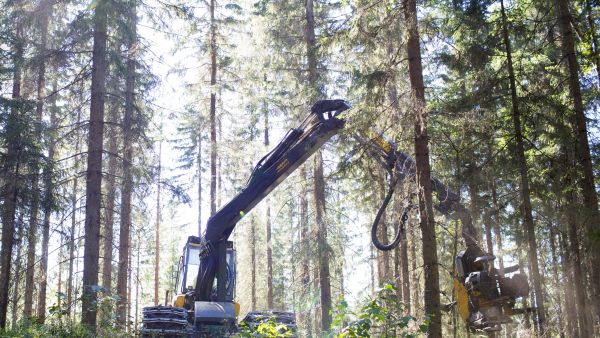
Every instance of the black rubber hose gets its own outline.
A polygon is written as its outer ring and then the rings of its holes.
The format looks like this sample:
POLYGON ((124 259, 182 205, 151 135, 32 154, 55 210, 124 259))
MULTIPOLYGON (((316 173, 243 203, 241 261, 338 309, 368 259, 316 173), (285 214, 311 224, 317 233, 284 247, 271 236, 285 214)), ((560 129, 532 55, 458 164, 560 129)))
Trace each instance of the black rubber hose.
POLYGON ((409 207, 405 208, 402 213, 401 220, 393 240, 390 244, 384 244, 379 240, 377 236, 377 232, 380 220, 392 197, 397 180, 393 180, 395 181, 390 185, 390 188, 382 204, 377 213, 371 228, 371 236, 372 242, 376 248, 382 251, 388 251, 394 249, 398 244, 401 238, 401 234, 403 231, 405 223, 408 218, 409 207))

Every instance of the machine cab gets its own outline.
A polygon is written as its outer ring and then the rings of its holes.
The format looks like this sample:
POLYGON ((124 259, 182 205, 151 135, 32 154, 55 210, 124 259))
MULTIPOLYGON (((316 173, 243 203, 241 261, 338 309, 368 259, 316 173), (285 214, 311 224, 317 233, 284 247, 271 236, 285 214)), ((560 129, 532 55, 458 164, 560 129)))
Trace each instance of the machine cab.
MULTIPOLYGON (((178 298, 189 292, 194 291, 198 275, 200 260, 200 255, 204 247, 201 238, 196 236, 189 236, 183 249, 183 253, 179 260, 177 275, 174 285, 175 306, 180 307, 183 305, 178 302, 178 298)), ((229 241, 226 244, 227 279, 226 288, 226 299, 232 302, 235 296, 236 266, 235 251, 233 247, 233 242, 229 241)), ((213 292, 216 296, 216 285, 217 281, 214 282, 213 292)))

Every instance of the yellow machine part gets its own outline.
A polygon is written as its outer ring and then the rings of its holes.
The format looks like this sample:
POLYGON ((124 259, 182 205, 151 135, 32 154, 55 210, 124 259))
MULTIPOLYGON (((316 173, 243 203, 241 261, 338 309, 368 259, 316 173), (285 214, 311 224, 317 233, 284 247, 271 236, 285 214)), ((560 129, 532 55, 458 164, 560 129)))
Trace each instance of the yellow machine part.
POLYGON ((238 317, 240 312, 241 307, 239 303, 235 302, 234 303, 233 302, 234 306, 235 317, 238 317))
POLYGON ((183 308, 185 304, 185 295, 181 294, 174 296, 173 306, 179 308, 183 308))
POLYGON ((469 300, 468 293, 464 285, 455 277, 454 280, 454 296, 457 306, 459 314, 463 320, 467 321, 469 318, 469 300))

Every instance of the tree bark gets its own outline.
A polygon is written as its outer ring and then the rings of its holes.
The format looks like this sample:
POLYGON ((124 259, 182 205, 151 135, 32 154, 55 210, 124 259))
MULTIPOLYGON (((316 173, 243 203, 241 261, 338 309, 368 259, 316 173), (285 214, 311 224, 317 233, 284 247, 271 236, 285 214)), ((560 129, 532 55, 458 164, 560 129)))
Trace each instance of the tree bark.
MULTIPOLYGON (((322 331, 325 332, 329 330, 332 322, 331 312, 332 304, 331 297, 329 253, 327 247, 327 230, 325 220, 325 182, 323 172, 323 166, 322 153, 319 149, 314 155, 314 192, 316 221, 315 228, 317 247, 317 257, 319 264, 319 279, 321 310, 320 322, 322 331)), ((308 73, 308 85, 313 94, 310 97, 312 101, 319 96, 319 79, 317 71, 317 49, 315 31, 314 5, 312 0, 306 0, 305 5, 306 23, 304 35, 307 51, 308 73)))
POLYGON ((108 174, 106 180, 106 191, 107 189, 105 204, 105 223, 103 237, 103 254, 102 285, 108 293, 111 293, 112 287, 112 273, 113 267, 112 262, 113 258, 114 224, 116 189, 117 161, 118 145, 117 141, 118 137, 118 133, 115 126, 119 121, 118 107, 112 107, 110 115, 110 119, 111 125, 108 130, 109 143, 108 166, 108 174))
POLYGON ((588 22, 590 34, 591 35, 590 54, 592 55, 593 61, 596 67, 596 72, 598 80, 597 86, 600 87, 600 55, 599 51, 600 45, 598 35, 596 28, 595 19, 593 15, 593 5, 590 0, 585 0, 586 13, 586 17, 588 22))
POLYGON ((128 253, 129 261, 127 274, 127 278, 128 284, 127 282, 126 314, 126 318, 127 318, 125 326, 124 326, 127 332, 131 332, 131 326, 133 322, 131 319, 132 317, 131 313, 132 309, 132 294, 133 272, 132 264, 133 250, 133 246, 131 242, 131 236, 130 234, 129 244, 129 248, 128 253))
POLYGON ((432 192, 430 171, 426 105, 425 98, 425 90, 423 78, 417 16, 416 0, 404 0, 404 10, 408 33, 407 50, 409 75, 411 85, 415 122, 414 126, 416 174, 419 191, 418 198, 421 231, 422 235, 422 253, 424 268, 425 294, 424 293, 425 312, 431 320, 428 330, 429 337, 442 337, 440 303, 439 274, 438 268, 437 247, 435 232, 435 226, 432 202, 432 192))
MULTIPOLYGON (((217 146, 216 171, 216 207, 217 209, 221 207, 222 187, 222 176, 221 167, 223 156, 223 154, 219 154, 218 150, 218 146, 217 146)), ((222 123, 221 118, 217 118, 217 144, 220 144, 222 139, 222 123)), ((218 108, 221 109, 223 108, 218 108)))
MULTIPOLYGON (((54 189, 53 174, 50 169, 46 167, 43 175, 45 188, 44 197, 44 206, 43 204, 44 216, 42 230, 42 243, 40 265, 39 290, 37 312, 38 322, 45 323, 46 307, 48 260, 49 250, 50 228, 50 219, 52 214, 52 210, 50 206, 52 201, 54 189)), ((56 94, 52 95, 50 113, 50 127, 48 143, 48 157, 50 161, 55 161, 55 154, 57 119, 56 115, 57 111, 56 100, 56 94)), ((53 93, 57 92, 56 80, 53 84, 53 93)), ((60 265, 60 257, 59 262, 60 265)))
POLYGON ((19 284, 21 279, 22 263, 22 254, 23 240, 24 228, 22 224, 22 215, 17 223, 18 225, 18 229, 15 246, 17 246, 16 250, 15 265, 15 274, 13 280, 12 303, 12 318, 11 327, 14 328, 17 326, 18 312, 19 293, 20 289, 19 284))
MULTIPOLYGON (((39 224, 38 219, 40 203, 39 178, 39 168, 33 166, 32 171, 31 188, 32 186, 31 209, 29 224, 27 265, 25 289, 24 314, 27 318, 33 315, 32 307, 33 305, 34 287, 35 263, 36 258, 35 254, 37 241, 37 236, 39 224)), ((51 6, 47 1, 43 1, 38 9, 40 12, 40 48, 38 52, 40 57, 37 73, 36 118, 39 125, 37 128, 37 134, 41 135, 42 131, 40 127, 43 120, 44 101, 46 78, 46 53, 48 29, 51 6)))
POLYGON ((216 189, 217 179, 217 158, 216 105, 216 93, 217 67, 216 33, 216 25, 215 14, 216 0, 210 0, 210 83, 211 87, 210 98, 210 110, 209 114, 210 132, 210 170, 211 174, 210 187, 210 215, 213 216, 216 212, 216 205, 217 193, 216 189))
MULTIPOLYGON (((59 309, 63 309, 63 273, 64 251, 65 249, 64 244, 64 233, 65 235, 64 227, 64 223, 61 222, 60 227, 60 237, 58 257, 58 274, 56 288, 57 288, 56 299, 56 303, 59 309)), ((61 216, 61 219, 64 220, 64 211, 61 216)), ((59 323, 62 323, 62 318, 59 318, 59 323)))
MULTIPOLYGON (((573 285, 573 267, 570 248, 567 237, 568 229, 562 229, 559 243, 561 252, 562 260, 563 275, 565 278, 563 285, 573 285)), ((569 337, 575 338, 579 337, 579 333, 576 314, 577 313, 575 303, 572 301, 576 298, 573 293, 573 288, 565 287, 565 304, 567 312, 567 333, 569 337)), ((565 221, 564 228, 569 228, 565 221)))
POLYGON ((530 271, 534 287, 536 312, 537 322, 535 328, 541 335, 544 335, 545 329, 545 311, 543 299, 543 293, 540 272, 537 259, 538 253, 535 232, 535 227, 532 214, 528 169, 525 157, 524 143, 521 124, 521 115, 519 107, 516 85, 516 81, 513 66, 512 53, 508 30, 508 23, 503 0, 501 0, 502 27, 504 44, 507 55, 507 65, 510 84, 512 107, 512 115, 516 146, 515 156, 520 176, 520 189, 525 232, 528 245, 528 259, 530 266, 530 271))
POLYGON ((421 310, 419 300, 420 290, 419 275, 417 269, 417 257, 416 242, 417 240, 415 230, 411 227, 409 227, 408 232, 410 236, 409 241, 410 242, 409 246, 411 257, 410 261, 411 263, 411 279, 413 283, 411 299, 412 303, 411 308, 413 311, 414 316, 418 314, 417 312, 421 310))
POLYGON ((504 264, 503 251, 502 236, 498 220, 499 206, 497 196, 497 192, 495 180, 494 176, 490 176, 491 182, 491 191, 493 211, 490 217, 494 233, 498 256, 499 270, 501 274, 504 274, 504 264))
MULTIPOLYGON (((69 262, 67 284, 67 305, 66 309, 68 318, 71 318, 71 309, 73 305, 73 299, 74 287, 73 282, 75 254, 75 237, 77 218, 76 219, 77 207, 77 197, 78 179, 77 174, 73 178, 71 201, 72 210, 71 211, 71 223, 69 235, 69 262)), ((76 158, 74 166, 74 171, 77 172, 79 167, 79 162, 76 158)), ((79 152, 79 138, 76 143, 75 151, 79 152)))
MULTIPOLYGON (((135 295, 134 320, 134 327, 133 325, 134 330, 138 328, 138 319, 140 296, 140 280, 139 282, 140 276, 140 254, 141 238, 138 236, 136 255, 136 270, 135 295)), ((158 304, 158 299, 156 294, 155 297, 155 304, 158 304)))
POLYGON ((34 279, 35 275, 36 253, 36 249, 38 228, 39 198, 39 175, 35 167, 31 182, 32 192, 33 194, 31 198, 31 209, 27 235, 28 240, 27 251, 27 262, 25 276, 24 305, 23 313, 24 317, 31 317, 33 314, 33 300, 35 292, 35 283, 34 279))
POLYGON ((119 296, 117 304, 117 319, 120 325, 125 326, 128 322, 129 295, 128 278, 130 269, 131 231, 131 207, 133 187, 133 155, 134 132, 133 128, 135 108, 135 81, 137 38, 137 21, 136 0, 133 0, 131 10, 128 20, 130 35, 128 43, 127 66, 125 101, 125 110, 123 120, 123 140, 124 150, 122 166, 123 170, 123 178, 121 192, 120 227, 119 242, 119 256, 117 282, 117 295, 119 296))
MULTIPOLYGON (((570 97, 573 101, 573 115, 569 119, 575 136, 576 146, 577 167, 581 174, 582 178, 579 184, 583 198, 584 211, 581 216, 581 220, 587 233, 586 238, 590 239, 600 234, 600 215, 598 209, 598 198, 595 188, 595 182, 591 158, 586 119, 579 78, 579 66, 576 56, 576 51, 571 23, 571 17, 568 0, 555 0, 555 4, 562 41, 561 45, 563 56, 567 63, 570 97)), ((600 283, 596 282, 600 280, 600 241, 587 241, 586 246, 586 252, 591 264, 591 281, 592 303, 595 308, 595 321, 600 323, 600 283)))
POLYGON ((256 270, 257 265, 256 262, 256 231, 255 218, 251 216, 250 229, 250 235, 251 245, 250 243, 251 251, 251 308, 254 312, 257 308, 257 293, 256 270))
POLYGON ((330 277, 329 251, 327 247, 327 230, 325 218, 325 206, 326 202, 325 193, 325 184, 323 172, 322 152, 320 150, 315 153, 314 188, 314 192, 316 216, 316 227, 317 255, 319 263, 319 280, 321 308, 321 328, 323 332, 329 331, 332 321, 331 313, 332 307, 330 277))
MULTIPOLYGON (((6 328, 6 320, 8 307, 10 279, 12 260, 12 252, 14 244, 15 222, 18 195, 19 195, 18 181, 19 167, 19 145, 14 143, 19 140, 12 140, 7 145, 5 161, 2 167, 2 174, 6 179, 2 188, 2 198, 3 202, 2 219, 2 232, 0 254, 0 330, 6 328)), ((23 50, 23 27, 18 17, 15 24, 15 42, 13 48, 13 61, 14 69, 13 73, 12 100, 16 102, 21 99, 21 85, 23 50)), ((10 117, 18 120, 20 113, 14 105, 10 110, 10 117)))
MULTIPOLYGON (((268 197, 266 197, 266 222, 267 262, 267 309, 274 309, 273 290, 273 268, 272 245, 271 223, 270 206, 270 202, 268 197)), ((270 145, 269 134, 269 113, 268 104, 265 100, 264 105, 264 143, 265 147, 268 151, 270 145)))
MULTIPOLYGON (((299 203, 300 207, 299 223, 300 231, 299 249, 301 258, 300 279, 301 292, 300 303, 305 304, 310 293, 310 256, 308 214, 308 202, 307 198, 308 194, 307 183, 307 176, 306 167, 302 166, 300 169, 300 174, 302 185, 302 190, 299 203)), ((310 317, 310 307, 308 309, 300 313, 300 322, 303 323, 307 333, 311 333, 312 327, 310 317)))
MULTIPOLYGON (((585 292, 585 278, 582 269, 582 260, 580 250, 580 246, 577 221, 577 208, 574 204, 576 197, 573 190, 568 190, 564 198, 567 207, 565 208, 566 220, 570 265, 572 276, 572 285, 575 292, 575 306, 579 328, 579 334, 583 337, 591 337, 593 330, 588 322, 587 300, 585 292)), ((573 168, 573 154, 567 149, 565 159, 565 168, 573 168)), ((571 187, 573 182, 571 174, 567 170, 567 174, 564 180, 564 185, 571 187)))
POLYGON ((197 159, 198 187, 197 185, 198 191, 198 236, 202 236, 202 133, 199 125, 198 127, 198 138, 197 142, 198 146, 197 159))
POLYGON ((92 80, 88 142, 88 151, 86 181, 86 195, 84 249, 84 261, 82 287, 82 323, 95 333, 96 327, 96 308, 99 262, 100 224, 102 172, 103 137, 104 129, 104 105, 105 99, 107 23, 107 8, 108 4, 106 0, 97 0, 94 16, 94 40, 92 62, 92 80))
MULTIPOLYGON (((159 301, 159 293, 160 271, 160 235, 161 213, 161 183, 162 161, 162 128, 161 131, 161 140, 159 141, 158 162, 157 186, 156 209, 155 243, 155 254, 154 289, 154 306, 158 305, 159 301)), ((138 273, 139 271, 139 258, 138 260, 138 273)), ((161 129, 162 127, 162 120, 161 122, 161 129)), ((136 302, 136 308, 137 306, 137 300, 136 302)))
POLYGON ((556 230, 552 224, 550 226, 550 231, 549 235, 551 252, 552 266, 552 272, 553 276, 554 288, 556 290, 557 300, 557 312, 559 332, 560 337, 562 338, 565 336, 563 331, 564 325, 562 303, 560 286, 562 285, 559 280, 558 273, 558 266, 556 240, 556 230))

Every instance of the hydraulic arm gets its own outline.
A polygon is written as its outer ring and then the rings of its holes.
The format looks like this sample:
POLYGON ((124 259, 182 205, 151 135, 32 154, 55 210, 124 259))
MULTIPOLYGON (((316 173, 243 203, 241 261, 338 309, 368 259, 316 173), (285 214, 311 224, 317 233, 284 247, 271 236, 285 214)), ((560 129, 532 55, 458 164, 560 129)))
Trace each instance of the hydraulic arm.
MULTIPOLYGON (((238 221, 290 174, 344 126, 345 121, 339 117, 340 113, 350 108, 349 104, 342 100, 321 100, 313 105, 310 113, 298 128, 291 129, 279 144, 271 152, 261 159, 253 171, 245 188, 213 216, 209 219, 203 240, 204 246, 195 292, 196 299, 202 301, 218 300, 223 301, 224 288, 218 286, 226 284, 223 258, 225 252, 222 246, 233 230, 238 221), (213 284, 217 276, 217 294, 213 295, 213 284)), ((369 136, 355 135, 356 139, 371 150, 371 154, 381 162, 390 173, 393 183, 387 196, 375 219, 372 229, 372 239, 376 247, 381 250, 390 250, 398 244, 401 230, 411 208, 405 208, 394 240, 388 244, 381 243, 377 237, 377 225, 385 209, 398 182, 415 175, 415 162, 411 157, 397 148, 396 144, 371 131, 369 136)), ((447 215, 461 219, 463 223, 463 235, 469 245, 476 245, 474 231, 469 214, 459 201, 459 197, 434 177, 432 185, 440 203, 436 207, 447 215)))
POLYGON ((298 127, 289 131, 284 138, 271 152, 261 159, 253 171, 245 188, 208 220, 204 236, 204 247, 201 256, 200 267, 195 290, 196 300, 205 301, 215 300, 222 301, 219 289, 224 290, 225 281, 223 244, 228 238, 238 221, 308 158, 344 126, 344 120, 337 117, 341 113, 351 107, 343 100, 323 100, 313 105, 311 112, 298 127), (214 279, 221 265, 221 272, 217 281, 217 294, 215 298, 212 294, 214 279))

